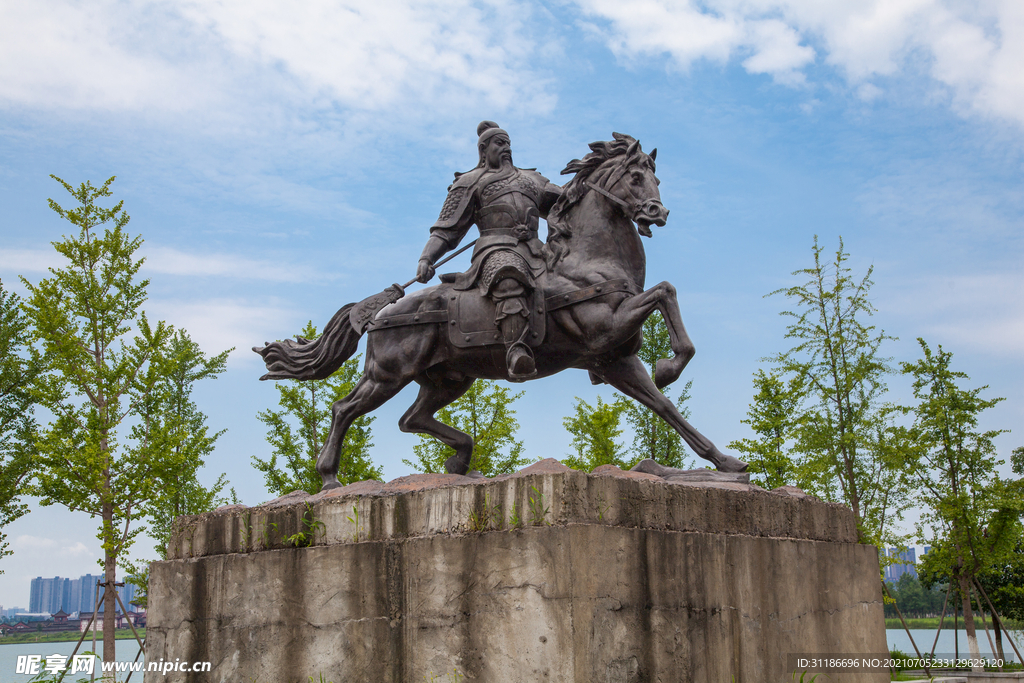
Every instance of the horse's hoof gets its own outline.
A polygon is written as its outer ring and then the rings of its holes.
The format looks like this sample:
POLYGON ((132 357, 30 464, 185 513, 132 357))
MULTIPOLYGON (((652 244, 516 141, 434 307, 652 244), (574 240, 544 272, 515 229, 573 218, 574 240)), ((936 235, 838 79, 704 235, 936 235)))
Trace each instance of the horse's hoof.
POLYGON ((321 488, 321 492, 325 492, 337 488, 341 488, 342 484, 335 480, 331 482, 325 482, 321 488))
POLYGON ((717 471, 723 472, 738 473, 746 472, 749 466, 748 463, 744 462, 733 456, 721 453, 717 450, 713 457, 711 458, 716 467, 717 471))
POLYGON ((469 469, 469 459, 462 459, 457 454, 448 458, 444 463, 445 471, 450 474, 466 475, 469 469))
POLYGON ((658 389, 663 389, 677 380, 682 373, 684 364, 676 360, 681 357, 677 356, 672 359, 665 358, 658 360, 655 366, 654 380, 658 389))

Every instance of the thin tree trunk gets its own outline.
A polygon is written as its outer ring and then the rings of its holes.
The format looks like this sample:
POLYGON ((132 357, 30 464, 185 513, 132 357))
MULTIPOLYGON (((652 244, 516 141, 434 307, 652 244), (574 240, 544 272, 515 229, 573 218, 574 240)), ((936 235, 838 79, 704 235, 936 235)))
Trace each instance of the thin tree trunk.
MULTIPOLYGON (((885 592, 893 601, 893 605, 910 640, 918 660, 923 659, 914 639, 898 605, 895 600, 891 595, 885 582, 882 580, 882 587, 885 592)), ((929 674, 926 666, 926 675, 931 675, 929 674)))
MULTIPOLYGON (((954 659, 959 660, 959 606, 954 601, 954 636, 955 646, 954 659)), ((952 583, 952 577, 951 579, 951 585, 952 583)))
MULTIPOLYGON (((949 600, 950 586, 948 586, 946 593, 943 607, 936 635, 931 649, 929 655, 929 660, 933 659, 935 654, 935 650, 937 646, 937 642, 940 636, 947 610, 949 600)), ((931 675, 926 666, 925 671, 926 675, 931 675)))
MULTIPOLYGON (((995 609, 989 597, 979 581, 975 583, 981 596, 985 598, 993 615, 997 615, 995 609)), ((1024 658, 1021 657, 1021 653, 1007 630, 1006 635, 1007 639, 1017 656, 1019 662, 1024 662, 1024 658)), ((1002 625, 1001 620, 1000 623, 1002 625)))
MULTIPOLYGON (((116 559, 108 547, 105 551, 105 558, 104 563, 105 575, 104 579, 105 583, 103 601, 104 607, 103 630, 103 662, 115 662, 115 621, 116 617, 114 592, 116 588, 116 559)), ((105 530, 112 528, 113 506, 106 502, 103 506, 103 522, 105 530)))
MULTIPOLYGON (((968 645, 971 659, 976 660, 980 659, 980 653, 972 609, 970 603, 970 597, 969 586, 967 577, 961 574, 960 579, 960 585, 965 627, 967 634, 968 645)), ((972 671, 979 671, 983 668, 976 666, 976 662, 972 662, 972 671)))
MULTIPOLYGON (((1001 663, 1005 660, 1002 637, 1002 624, 1000 619, 996 613, 992 611, 993 628, 995 632, 995 638, 997 651, 996 654, 1001 663)), ((1000 662, 999 670, 1002 671, 1002 665, 1000 662)))
MULTIPOLYGON (((990 647, 990 652, 995 657, 995 648, 987 621, 984 614, 984 609, 981 602, 980 596, 975 589, 974 592, 979 611, 988 642, 990 647)), ((1003 667, 999 666, 1000 670, 1003 667)))

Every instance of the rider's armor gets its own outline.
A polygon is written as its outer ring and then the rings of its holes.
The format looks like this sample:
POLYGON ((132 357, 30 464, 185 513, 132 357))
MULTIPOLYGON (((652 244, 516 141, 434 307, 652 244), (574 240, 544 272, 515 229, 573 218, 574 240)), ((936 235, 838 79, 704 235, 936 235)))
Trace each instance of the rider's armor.
POLYGON ((431 228, 431 237, 443 240, 443 246, 431 238, 422 255, 432 264, 439 255, 457 247, 472 225, 476 224, 481 234, 474 248, 471 268, 455 277, 454 289, 467 290, 475 286, 496 303, 495 324, 500 328, 507 351, 510 378, 521 379, 534 373, 532 353, 523 341, 528 333, 529 308, 527 300, 535 288, 537 280, 545 270, 544 245, 538 238, 538 224, 559 197, 561 189, 533 170, 507 166, 493 173, 481 167, 459 176, 451 186, 437 222, 431 228))

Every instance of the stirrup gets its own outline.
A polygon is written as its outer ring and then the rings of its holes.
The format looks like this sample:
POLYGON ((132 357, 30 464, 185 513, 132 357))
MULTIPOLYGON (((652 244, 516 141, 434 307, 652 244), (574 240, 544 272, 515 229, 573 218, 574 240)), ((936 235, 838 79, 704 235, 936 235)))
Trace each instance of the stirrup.
MULTIPOLYGON (((521 382, 537 375, 534 357, 532 351, 526 344, 521 341, 517 341, 509 346, 506 355, 506 365, 510 381, 517 382, 521 382), (522 351, 528 361, 525 372, 518 373, 513 371, 513 354, 517 351, 522 351)), ((523 360, 523 356, 519 356, 518 359, 521 364, 523 360)))

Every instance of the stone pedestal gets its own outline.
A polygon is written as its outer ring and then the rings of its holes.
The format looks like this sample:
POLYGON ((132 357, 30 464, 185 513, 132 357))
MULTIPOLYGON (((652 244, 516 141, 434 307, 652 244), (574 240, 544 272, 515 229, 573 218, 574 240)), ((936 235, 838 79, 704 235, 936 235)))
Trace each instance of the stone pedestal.
MULTIPOLYGON (((450 681, 516 682, 587 683, 793 681, 792 654, 884 654, 886 647, 876 548, 857 544, 853 515, 846 507, 819 502, 792 489, 768 492, 744 483, 682 482, 606 467, 588 476, 549 459, 515 474, 486 481, 453 475, 413 475, 387 484, 365 482, 317 496, 296 493, 256 508, 233 506, 178 522, 167 560, 151 566, 146 659, 213 662, 212 673, 147 673, 145 682, 306 683, 311 676, 335 683, 450 681)), ((887 674, 831 674, 830 681, 888 681, 887 674)))

